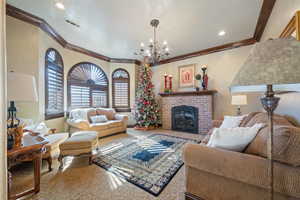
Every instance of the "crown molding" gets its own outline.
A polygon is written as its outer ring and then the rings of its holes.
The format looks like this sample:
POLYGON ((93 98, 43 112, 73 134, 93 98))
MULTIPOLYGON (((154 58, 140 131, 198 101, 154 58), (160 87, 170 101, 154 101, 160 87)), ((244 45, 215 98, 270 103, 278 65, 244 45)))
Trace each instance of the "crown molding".
MULTIPOLYGON (((40 28, 56 41, 62 46, 67 49, 87 55, 98 59, 113 63, 130 63, 138 65, 142 63, 138 60, 133 59, 111 58, 103 55, 67 42, 60 34, 43 19, 29 13, 25 11, 8 4, 6 6, 6 11, 7 15, 18 19, 31 24, 40 28)), ((227 50, 244 46, 251 45, 261 40, 261 38, 273 9, 276 0, 263 0, 263 4, 256 27, 255 32, 253 37, 248 39, 243 40, 214 47, 183 55, 177 56, 160 61, 158 65, 179 61, 194 57, 206 55, 213 53, 227 50)))
POLYGON ((223 45, 210 48, 195 52, 183 55, 178 56, 160 61, 158 65, 160 65, 178 61, 187 59, 200 56, 206 55, 210 54, 227 50, 241 47, 251 45, 257 42, 254 38, 251 38, 247 39, 223 45))
POLYGON ((110 62, 115 63, 133 63, 131 64, 141 65, 141 61, 137 60, 130 59, 116 58, 110 58, 110 62))

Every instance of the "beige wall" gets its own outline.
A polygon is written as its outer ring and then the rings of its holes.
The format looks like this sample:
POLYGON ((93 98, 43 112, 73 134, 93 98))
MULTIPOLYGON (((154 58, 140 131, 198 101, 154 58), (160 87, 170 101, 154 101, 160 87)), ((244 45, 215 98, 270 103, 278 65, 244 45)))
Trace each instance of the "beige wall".
MULTIPOLYGON (((208 69, 207 71, 209 78, 208 89, 219 91, 215 96, 215 104, 214 102, 215 109, 214 118, 220 118, 225 115, 230 115, 235 114, 236 108, 231 105, 231 95, 229 89, 229 87, 234 77, 238 71, 249 54, 249 53, 253 46, 248 46, 239 48, 197 57, 167 64, 158 66, 153 68, 153 81, 155 85, 156 93, 163 91, 164 84, 163 77, 164 73, 171 74, 173 78, 174 91, 179 91, 178 86, 178 66, 190 64, 196 64, 196 74, 201 72, 201 65, 208 65, 208 69)), ((259 104, 257 95, 248 95, 249 105, 241 108, 244 113, 260 109, 260 104, 259 104)), ((195 83, 199 85, 199 82, 195 83)), ((195 90, 191 88, 190 90, 195 90)))
MULTIPOLYGON (((38 29, 29 24, 20 21, 14 18, 7 17, 7 61, 8 71, 11 71, 33 75, 36 77, 36 82, 39 73, 38 66, 38 33, 38 29)), ((17 103, 18 111, 18 116, 22 118, 32 118, 37 121, 39 111, 38 107, 38 103, 17 103)))
MULTIPOLYGON (((80 62, 91 62, 101 67, 106 74, 109 80, 109 100, 110 106, 112 105, 111 88, 111 73, 118 68, 124 68, 131 74, 130 84, 134 86, 135 84, 135 72, 136 66, 135 64, 111 63, 69 50, 64 48, 43 31, 32 25, 11 17, 7 17, 8 64, 9 70, 22 73, 31 74, 35 76, 38 87, 39 103, 29 103, 17 104, 18 110, 19 108, 18 116, 22 118, 29 118, 38 121, 44 120, 45 106, 44 74, 45 54, 48 48, 54 48, 62 55, 64 64, 65 86, 65 110, 67 110, 67 89, 66 82, 68 73, 72 66, 80 62)), ((64 131, 66 129, 65 124, 65 118, 57 118, 59 119, 48 120, 47 123, 50 128, 56 128, 60 131, 64 131)), ((130 101, 132 106, 134 105, 135 97, 135 87, 132 87, 130 94, 130 101)), ((127 113, 130 117, 133 124, 131 113, 127 113)))
POLYGON ((6 134, 6 108, 7 110, 6 101, 6 58, 5 53, 6 55, 5 48, 6 44, 5 31, 5 0, 0 0, 0 98, 0 122, 1 120, 0 127, 0 181, 0 199, 2 200, 6 200, 7 198, 7 166, 6 159, 7 161, 6 153, 6 149, 7 145, 6 144, 7 138, 5 132, 6 134))

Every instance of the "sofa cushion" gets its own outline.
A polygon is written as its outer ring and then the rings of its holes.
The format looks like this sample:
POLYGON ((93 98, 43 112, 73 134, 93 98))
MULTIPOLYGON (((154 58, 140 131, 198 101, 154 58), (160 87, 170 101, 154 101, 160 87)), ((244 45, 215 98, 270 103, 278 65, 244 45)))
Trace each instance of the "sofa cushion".
MULTIPOLYGON (((300 166, 300 153, 299 155, 300 149, 300 128, 292 126, 280 126, 276 125, 278 126, 274 126, 273 149, 273 159, 280 162, 288 164, 294 166, 300 166)), ((267 157, 267 143, 268 139, 269 131, 268 127, 265 127, 259 132, 255 138, 248 147, 245 152, 249 154, 260 155, 258 156, 267 157)))
POLYGON ((108 120, 106 116, 107 115, 98 115, 90 117, 91 118, 91 122, 94 123, 101 123, 109 121, 108 120))
MULTIPOLYGON (((260 113, 252 113, 254 114, 248 117, 250 118, 246 118, 244 122, 242 122, 240 126, 245 127, 251 127, 255 124, 259 123, 263 123, 268 124, 268 118, 267 113, 263 112, 258 112, 260 113)), ((278 115, 274 114, 273 117, 274 125, 279 125, 292 126, 292 125, 285 117, 278 115)))
POLYGON ((108 124, 109 128, 121 127, 123 124, 121 120, 110 120, 112 121, 108 121, 108 124))
POLYGON ((90 130, 95 130, 99 131, 100 130, 104 130, 109 128, 109 122, 105 122, 101 123, 96 123, 90 124, 90 130))
POLYGON ((252 112, 248 114, 247 114, 245 118, 241 121, 240 126, 241 127, 246 127, 246 126, 251 119, 256 115, 260 113, 261 112, 252 112))
POLYGON ((92 123, 92 117, 97 116, 97 114, 96 109, 90 108, 87 112, 87 117, 89 122, 92 123))
POLYGON ((116 113, 114 109, 110 108, 97 108, 96 110, 98 115, 106 115, 109 121, 110 120, 114 120, 116 118, 114 117, 116 113))
POLYGON ((59 146, 60 150, 75 150, 82 149, 91 148, 97 144, 98 142, 98 137, 97 132, 91 131, 83 131, 75 133, 73 135, 61 144, 59 146))

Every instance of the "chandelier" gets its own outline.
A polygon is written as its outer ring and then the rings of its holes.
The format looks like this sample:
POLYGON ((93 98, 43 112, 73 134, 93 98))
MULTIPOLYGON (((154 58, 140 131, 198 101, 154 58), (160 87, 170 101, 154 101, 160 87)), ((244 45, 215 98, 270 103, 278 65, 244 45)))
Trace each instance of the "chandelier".
POLYGON ((150 24, 153 28, 154 32, 154 37, 149 40, 149 44, 146 48, 144 43, 141 43, 141 46, 139 51, 134 53, 136 54, 134 55, 139 55, 143 57, 147 57, 149 62, 152 64, 157 64, 163 59, 169 56, 170 55, 168 46, 167 41, 164 41, 162 45, 158 42, 156 34, 156 31, 159 24, 159 20, 158 19, 154 19, 152 20, 151 20, 150 24))

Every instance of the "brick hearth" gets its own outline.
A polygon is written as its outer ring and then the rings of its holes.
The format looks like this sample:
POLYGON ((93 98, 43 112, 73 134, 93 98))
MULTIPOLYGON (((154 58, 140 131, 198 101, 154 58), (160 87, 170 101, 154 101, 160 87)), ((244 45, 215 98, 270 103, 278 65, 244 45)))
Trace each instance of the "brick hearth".
POLYGON ((216 94, 216 91, 202 91, 198 92, 180 92, 168 94, 162 93, 159 95, 162 96, 162 123, 163 129, 172 129, 172 120, 171 111, 172 107, 183 105, 192 106, 197 107, 199 110, 199 117, 198 121, 199 125, 199 133, 201 134, 205 134, 210 130, 212 126, 213 112, 213 97, 215 92, 216 94))

